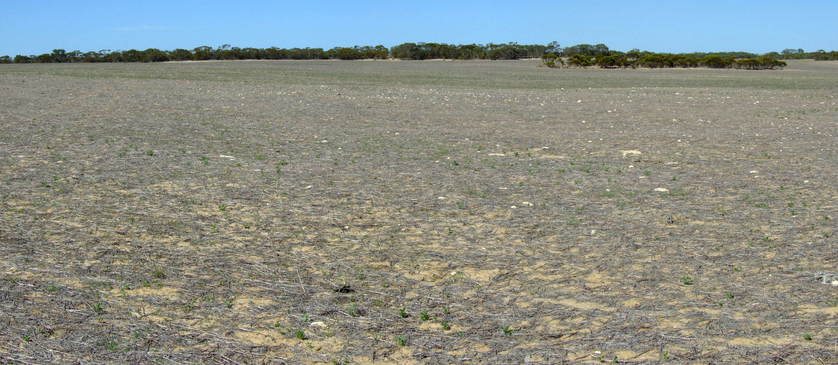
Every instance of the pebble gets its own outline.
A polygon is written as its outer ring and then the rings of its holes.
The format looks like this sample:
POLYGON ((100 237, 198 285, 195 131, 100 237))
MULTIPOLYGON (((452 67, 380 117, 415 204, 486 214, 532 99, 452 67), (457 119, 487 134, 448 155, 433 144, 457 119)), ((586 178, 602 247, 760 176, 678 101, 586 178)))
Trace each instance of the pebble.
POLYGON ((641 155, 642 153, 641 151, 637 150, 621 150, 622 156, 624 158, 630 155, 634 156, 637 155, 641 155))
POLYGON ((665 188, 662 188, 658 187, 660 188, 655 188, 654 191, 659 192, 669 192, 669 190, 665 188))

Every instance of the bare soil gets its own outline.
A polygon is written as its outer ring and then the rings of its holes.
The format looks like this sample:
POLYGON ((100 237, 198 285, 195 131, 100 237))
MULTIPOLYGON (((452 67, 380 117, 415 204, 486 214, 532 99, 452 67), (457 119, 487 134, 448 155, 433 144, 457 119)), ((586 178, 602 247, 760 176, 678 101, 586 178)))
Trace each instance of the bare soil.
POLYGON ((0 361, 11 363, 147 364, 416 363, 838 363, 838 248, 836 234, 838 203, 838 62, 794 61, 783 71, 691 70, 555 70, 537 66, 539 61, 459 62, 262 62, 1 66, 0 71, 0 361))

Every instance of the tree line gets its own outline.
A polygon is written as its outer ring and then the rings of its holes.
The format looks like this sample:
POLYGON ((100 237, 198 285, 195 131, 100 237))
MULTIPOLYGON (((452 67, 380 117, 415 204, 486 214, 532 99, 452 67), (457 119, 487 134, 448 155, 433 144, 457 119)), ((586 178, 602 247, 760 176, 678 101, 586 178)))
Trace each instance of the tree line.
POLYGON ((767 56, 763 56, 740 58, 718 54, 711 54, 704 56, 699 56, 691 54, 668 54, 645 52, 613 52, 594 56, 578 53, 565 58, 554 53, 546 54, 542 57, 543 63, 548 67, 554 68, 569 67, 582 67, 597 66, 603 68, 693 68, 701 67, 714 68, 728 68, 754 70, 764 70, 782 68, 786 66, 786 62, 767 56))
POLYGON ((828 52, 822 49, 814 52, 806 52, 802 49, 785 49, 780 52, 773 52, 766 55, 781 59, 810 59, 826 61, 829 60, 838 60, 838 51, 834 51, 828 52))
POLYGON ((405 43, 388 49, 384 45, 370 46, 338 47, 327 50, 320 48, 242 48, 225 45, 216 48, 202 46, 191 49, 178 49, 167 51, 154 48, 143 50, 134 50, 117 51, 105 50, 84 52, 56 49, 49 53, 38 55, 18 55, 13 58, 6 56, 0 57, 0 63, 85 63, 108 62, 154 62, 177 61, 230 60, 299 60, 338 59, 345 60, 398 58, 414 60, 435 59, 506 59, 537 58, 543 55, 548 46, 542 45, 520 45, 516 43, 477 45, 454 45, 439 43, 405 43))
POLYGON ((597 66, 603 68, 694 68, 698 67, 719 68, 732 68, 754 70, 784 68, 786 63, 768 55, 759 56, 755 54, 746 52, 686 53, 679 54, 657 53, 635 49, 626 52, 616 51, 603 44, 581 44, 563 48, 556 44, 542 56, 543 63, 550 68, 571 67, 584 67, 597 66))
POLYGON ((612 50, 603 44, 581 44, 562 48, 556 41, 546 45, 532 44, 512 43, 471 44, 459 45, 440 43, 405 43, 389 48, 382 45, 372 46, 337 47, 326 50, 322 48, 240 48, 226 44, 219 47, 202 46, 191 49, 162 50, 154 48, 143 50, 105 50, 84 52, 56 49, 51 52, 38 55, 18 55, 14 57, 0 56, 0 63, 57 63, 142 62, 223 60, 296 60, 329 59, 353 60, 364 59, 395 59, 414 60, 437 59, 469 59, 510 60, 526 58, 543 58, 545 64, 551 67, 571 66, 576 67, 598 66, 607 68, 628 67, 701 67, 757 69, 783 67, 782 59, 812 58, 822 60, 838 60, 838 52, 805 52, 801 49, 789 49, 760 56, 745 52, 696 53, 671 54, 634 50, 623 52, 612 50))

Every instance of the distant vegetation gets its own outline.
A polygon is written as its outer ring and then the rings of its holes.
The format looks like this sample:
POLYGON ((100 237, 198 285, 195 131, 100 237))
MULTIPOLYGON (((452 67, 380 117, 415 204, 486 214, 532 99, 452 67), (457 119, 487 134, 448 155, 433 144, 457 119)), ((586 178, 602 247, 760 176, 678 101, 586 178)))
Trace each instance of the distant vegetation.
POLYGON ((110 62, 150 62, 200 60, 279 60, 328 59, 356 60, 361 59, 383 59, 392 58, 417 60, 432 59, 513 59, 541 57, 549 47, 544 45, 522 45, 515 43, 479 45, 454 45, 438 43, 405 43, 389 49, 381 45, 373 46, 337 47, 327 50, 320 48, 242 48, 225 45, 214 49, 207 46, 198 47, 191 50, 181 49, 166 51, 156 49, 117 51, 106 50, 85 52, 75 51, 68 52, 62 49, 58 49, 46 54, 25 56, 19 55, 13 58, 6 56, 0 58, 0 63, 49 63, 110 62))
POLYGON ((480 45, 476 44, 456 45, 441 43, 404 43, 391 48, 380 45, 376 46, 337 47, 327 50, 320 48, 242 48, 225 45, 215 48, 203 46, 192 49, 177 49, 169 51, 156 49, 115 51, 105 50, 84 52, 59 49, 40 55, 18 55, 13 58, 8 56, 0 56, 0 63, 56 63, 143 62, 222 60, 289 60, 332 59, 350 60, 367 59, 386 59, 391 58, 409 60, 442 59, 468 59, 511 60, 525 58, 541 58, 547 67, 580 67, 597 66, 605 68, 645 67, 652 68, 677 67, 700 67, 754 69, 772 69, 786 66, 782 59, 797 59, 838 60, 838 51, 805 52, 801 49, 791 49, 760 55, 744 52, 692 53, 678 54, 655 53, 636 49, 627 52, 613 51, 603 44, 581 44, 563 48, 556 42, 545 45, 508 43, 480 45))
POLYGON ((550 68, 597 66, 603 68, 694 68, 698 67, 719 68, 729 68, 753 70, 775 69, 785 67, 787 63, 769 55, 758 56, 754 54, 743 52, 672 54, 664 53, 654 53, 635 49, 628 52, 612 51, 607 46, 600 44, 595 46, 583 44, 574 46, 555 52, 545 53, 542 57, 543 63, 550 68))
POLYGON ((802 49, 786 49, 781 52, 773 52, 766 54, 766 56, 783 59, 810 59, 827 61, 825 60, 838 60, 838 51, 834 51, 828 52, 824 50, 820 50, 813 52, 806 52, 802 49))

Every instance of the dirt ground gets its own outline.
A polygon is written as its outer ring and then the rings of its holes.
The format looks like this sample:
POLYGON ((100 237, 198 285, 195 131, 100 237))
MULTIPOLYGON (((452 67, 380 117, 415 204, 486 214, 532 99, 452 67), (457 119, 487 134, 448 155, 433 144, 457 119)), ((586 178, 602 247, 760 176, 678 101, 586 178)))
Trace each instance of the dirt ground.
POLYGON ((70 363, 74 364, 491 363, 743 363, 838 364, 838 62, 794 61, 783 71, 697 70, 557 70, 538 67, 538 61, 406 62, 269 61, 143 64, 0 65, 0 361, 15 364, 70 363))

